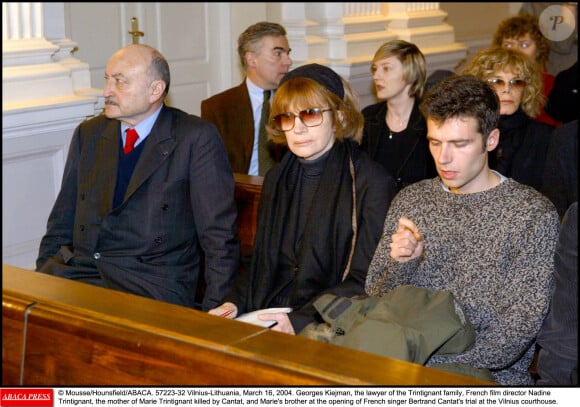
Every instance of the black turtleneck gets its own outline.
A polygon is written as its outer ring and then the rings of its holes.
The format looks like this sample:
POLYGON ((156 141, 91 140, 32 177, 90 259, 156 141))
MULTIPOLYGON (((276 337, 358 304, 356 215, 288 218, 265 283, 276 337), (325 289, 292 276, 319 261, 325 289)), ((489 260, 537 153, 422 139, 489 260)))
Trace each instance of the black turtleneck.
POLYGON ((499 144, 494 150, 489 153, 489 164, 490 168, 495 170, 507 177, 512 177, 512 166, 514 155, 518 150, 522 144, 525 137, 530 119, 520 108, 514 113, 510 115, 501 115, 499 123, 500 135, 499 144))
MULTIPOLYGON (((288 273, 292 274, 292 281, 294 277, 295 269, 297 262, 297 254, 301 241, 312 202, 316 193, 322 173, 328 159, 330 150, 315 160, 306 160, 298 157, 299 166, 298 167, 299 174, 297 184, 294 190, 287 219, 294 220, 298 222, 288 222, 285 226, 285 233, 282 241, 277 281, 288 281, 288 273)), ((289 285, 275 297, 271 306, 288 306, 290 301, 289 297, 293 285, 289 285)))
POLYGON ((320 178, 329 155, 329 151, 328 151, 320 157, 314 160, 306 160, 299 157, 300 169, 301 173, 299 179, 299 183, 296 190, 297 194, 298 222, 297 238, 295 243, 298 244, 302 235, 310 207, 318 186, 320 178))

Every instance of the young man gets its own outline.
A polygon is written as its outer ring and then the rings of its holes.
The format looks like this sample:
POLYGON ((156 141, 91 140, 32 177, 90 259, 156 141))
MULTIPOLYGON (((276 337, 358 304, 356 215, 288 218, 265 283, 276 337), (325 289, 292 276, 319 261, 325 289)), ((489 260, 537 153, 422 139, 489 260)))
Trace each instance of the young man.
POLYGON ((164 102, 170 83, 169 68, 166 60, 157 50, 145 45, 129 45, 116 52, 106 65, 103 95, 105 99, 104 114, 79 124, 72 139, 63 177, 62 186, 48 221, 47 231, 41 242, 37 264, 38 271, 190 307, 196 306, 195 297, 201 261, 198 246, 204 250, 206 289, 202 308, 207 309, 218 305, 230 287, 231 281, 239 266, 239 245, 236 226, 236 208, 234 198, 234 181, 225 150, 215 127, 197 117, 167 106, 164 102))
POLYGON ((261 119, 263 111, 267 119, 267 110, 274 91, 292 64, 285 28, 278 24, 269 22, 259 22, 247 28, 238 38, 238 51, 242 65, 247 75, 241 84, 202 101, 201 106, 201 117, 217 126, 225 145, 233 172, 255 175, 263 175, 275 162, 279 161, 286 149, 276 148, 273 144, 260 139, 260 135, 265 136, 265 125, 261 119), (259 157, 261 147, 266 154, 263 158, 259 157))
POLYGON ((534 355, 534 341, 548 309, 553 269, 553 259, 559 224, 558 214, 549 200, 535 190, 491 170, 488 165, 488 152, 496 148, 500 136, 498 128, 499 102, 493 88, 471 76, 453 76, 441 82, 424 98, 421 109, 427 121, 427 136, 439 177, 418 182, 401 190, 391 204, 385 222, 382 237, 370 265, 365 288, 369 295, 380 295, 405 284, 438 290, 450 290, 463 305, 476 334, 475 346, 460 355, 432 357, 428 364, 451 363, 469 365, 476 368, 489 369, 497 382, 504 385, 528 385, 534 383, 528 370, 534 355))

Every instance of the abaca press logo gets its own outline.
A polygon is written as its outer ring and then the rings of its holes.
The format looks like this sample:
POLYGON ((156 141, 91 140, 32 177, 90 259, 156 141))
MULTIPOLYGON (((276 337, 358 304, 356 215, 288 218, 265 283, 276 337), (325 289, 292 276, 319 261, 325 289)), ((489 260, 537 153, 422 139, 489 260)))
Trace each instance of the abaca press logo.
POLYGON ((5 407, 53 407, 53 389, 49 389, 11 388, 6 388, 4 389, 0 389, 0 406, 5 407))

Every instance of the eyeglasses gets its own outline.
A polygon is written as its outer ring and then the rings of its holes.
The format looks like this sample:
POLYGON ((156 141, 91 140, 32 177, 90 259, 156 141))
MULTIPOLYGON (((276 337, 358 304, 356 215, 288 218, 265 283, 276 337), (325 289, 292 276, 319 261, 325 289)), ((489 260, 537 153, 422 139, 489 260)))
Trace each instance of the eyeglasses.
POLYGON ((323 113, 334 109, 309 108, 311 109, 305 109, 301 111, 296 116, 293 112, 288 112, 276 115, 272 120, 276 129, 280 131, 289 131, 293 129, 295 125, 295 118, 299 117, 303 124, 307 127, 315 127, 321 125, 323 122, 323 113))
POLYGON ((512 79, 507 82, 500 78, 490 78, 487 82, 497 90, 500 91, 504 89, 506 85, 511 89, 513 89, 517 91, 521 91, 526 86, 526 82, 522 79, 516 78, 512 79))

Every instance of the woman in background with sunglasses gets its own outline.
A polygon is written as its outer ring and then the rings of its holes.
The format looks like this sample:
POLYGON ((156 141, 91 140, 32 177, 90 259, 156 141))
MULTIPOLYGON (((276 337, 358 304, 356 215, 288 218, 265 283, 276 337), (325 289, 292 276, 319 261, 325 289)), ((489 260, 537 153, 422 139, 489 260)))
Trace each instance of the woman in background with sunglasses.
POLYGON ((311 322, 315 322, 317 313, 312 303, 325 292, 343 296, 363 295, 367 270, 380 236, 387 210, 395 193, 395 181, 383 167, 358 148, 362 132, 363 118, 360 112, 357 98, 346 81, 329 68, 316 64, 308 64, 290 71, 283 79, 273 98, 268 129, 270 139, 288 146, 289 150, 279 165, 272 168, 265 174, 258 214, 257 229, 250 268, 235 281, 233 291, 224 304, 209 312, 216 315, 226 314, 230 317, 260 309, 286 307, 294 309, 291 313, 277 312, 261 315, 260 320, 276 321, 273 330, 295 335, 311 322))
POLYGON ((463 73, 473 75, 491 85, 498 96, 500 103, 500 138, 498 146, 488 154, 490 167, 505 176, 510 177, 521 183, 532 186, 540 192, 542 187, 542 178, 549 141, 554 127, 534 120, 539 113, 543 104, 541 71, 539 65, 520 52, 504 48, 495 47, 478 52, 465 68, 463 73))
MULTIPOLYGON (((523 14, 510 17, 500 22, 493 36, 492 47, 500 47, 517 51, 527 56, 538 64, 541 72, 543 88, 542 93, 546 99, 554 86, 555 80, 555 76, 547 72, 546 68, 550 53, 550 41, 544 36, 540 27, 538 17, 530 14, 523 14)), ((562 124, 550 116, 544 109, 544 103, 540 107, 540 111, 533 119, 553 126, 562 124)))

